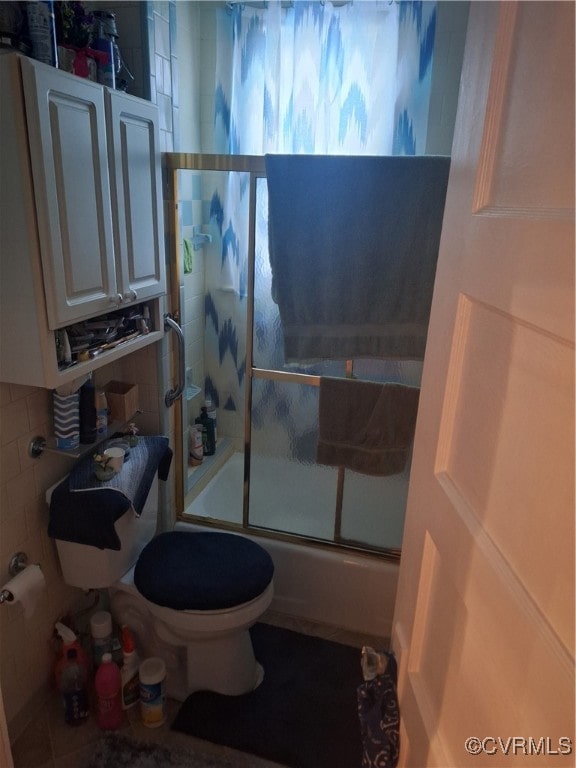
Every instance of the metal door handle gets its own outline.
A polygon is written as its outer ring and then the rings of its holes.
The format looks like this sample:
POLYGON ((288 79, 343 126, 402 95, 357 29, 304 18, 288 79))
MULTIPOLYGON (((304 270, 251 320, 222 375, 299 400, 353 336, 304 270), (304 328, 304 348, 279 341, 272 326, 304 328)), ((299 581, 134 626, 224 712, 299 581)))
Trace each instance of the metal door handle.
POLYGON ((178 345, 178 384, 172 389, 166 392, 165 397, 165 401, 166 407, 171 407, 177 399, 181 397, 185 384, 185 342, 183 332, 181 326, 168 314, 164 314, 164 331, 173 330, 176 334, 178 345))

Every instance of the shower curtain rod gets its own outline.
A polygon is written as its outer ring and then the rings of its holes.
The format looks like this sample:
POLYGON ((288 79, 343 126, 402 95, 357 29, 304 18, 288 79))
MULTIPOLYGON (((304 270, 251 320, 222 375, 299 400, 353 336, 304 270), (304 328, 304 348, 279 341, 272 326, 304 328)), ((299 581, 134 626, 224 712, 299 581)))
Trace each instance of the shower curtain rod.
MULTIPOLYGON (((247 6, 251 8, 262 9, 267 9, 269 5, 269 0, 231 0, 225 4, 228 10, 232 11, 236 5, 242 8, 247 6)), ((329 1, 335 7, 341 7, 348 4, 352 4, 353 0, 319 0, 320 4, 324 5, 329 1)), ((281 6, 284 8, 292 8, 297 0, 280 0, 281 6)))

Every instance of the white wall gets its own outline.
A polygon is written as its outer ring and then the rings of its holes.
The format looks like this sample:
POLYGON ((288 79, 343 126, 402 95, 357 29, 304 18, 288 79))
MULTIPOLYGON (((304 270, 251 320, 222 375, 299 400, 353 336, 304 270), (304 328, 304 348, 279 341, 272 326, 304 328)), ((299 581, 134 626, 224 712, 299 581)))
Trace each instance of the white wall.
POLYGON ((438 2, 432 79, 426 147, 426 154, 451 155, 452 142, 458 98, 460 77, 465 41, 469 6, 469 2, 449 1, 438 2))

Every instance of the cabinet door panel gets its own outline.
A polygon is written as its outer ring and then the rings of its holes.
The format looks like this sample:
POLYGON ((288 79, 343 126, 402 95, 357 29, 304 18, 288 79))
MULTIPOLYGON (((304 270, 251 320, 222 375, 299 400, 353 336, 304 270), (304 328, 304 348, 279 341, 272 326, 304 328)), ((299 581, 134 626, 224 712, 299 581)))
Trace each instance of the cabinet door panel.
POLYGON ((110 309, 116 295, 114 258, 107 158, 106 126, 103 91, 101 86, 65 74, 34 61, 24 60, 22 66, 29 130, 29 137, 49 326, 55 328, 110 309))
POLYGON ((115 230, 116 267, 119 278, 119 288, 125 302, 147 299, 165 293, 165 271, 158 120, 157 107, 121 93, 109 91, 108 96, 109 137, 113 147, 110 156, 110 173, 112 181, 112 201, 117 219, 115 230))

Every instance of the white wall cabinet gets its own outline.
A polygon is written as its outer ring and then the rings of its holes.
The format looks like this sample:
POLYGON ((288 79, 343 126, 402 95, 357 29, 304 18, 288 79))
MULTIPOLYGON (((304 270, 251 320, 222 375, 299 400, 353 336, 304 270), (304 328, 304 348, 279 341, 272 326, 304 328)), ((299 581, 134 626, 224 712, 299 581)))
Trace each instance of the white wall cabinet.
POLYGON ((116 256, 116 287, 122 303, 139 302, 165 293, 166 285, 163 240, 163 223, 161 174, 157 107, 146 101, 106 89, 109 154, 109 168, 112 196, 114 233, 114 249, 116 256))
POLYGON ((90 81, 69 75, 30 59, 21 62, 45 285, 49 326, 54 329, 122 305, 160 295, 165 292, 165 274, 161 226, 162 221, 159 140, 156 107, 148 102, 106 89, 90 81))
POLYGON ((162 195, 157 108, 150 103, 60 71, 16 54, 0 54, 0 293, 0 381, 54 387, 161 338, 163 334, 162 309, 166 289, 162 195), (54 330, 138 303, 149 301, 154 332, 68 370, 58 370, 54 330))

